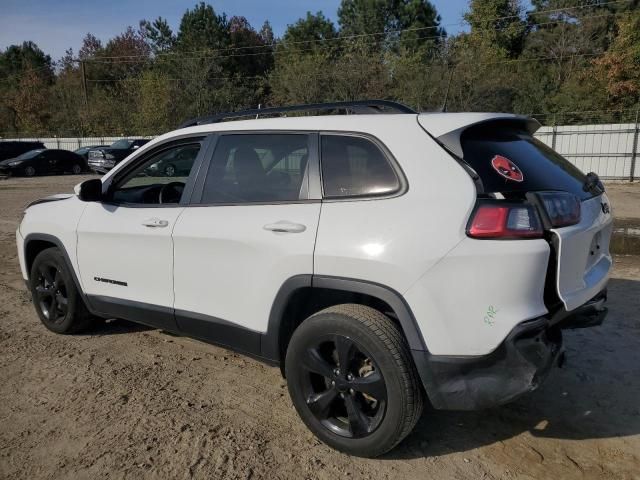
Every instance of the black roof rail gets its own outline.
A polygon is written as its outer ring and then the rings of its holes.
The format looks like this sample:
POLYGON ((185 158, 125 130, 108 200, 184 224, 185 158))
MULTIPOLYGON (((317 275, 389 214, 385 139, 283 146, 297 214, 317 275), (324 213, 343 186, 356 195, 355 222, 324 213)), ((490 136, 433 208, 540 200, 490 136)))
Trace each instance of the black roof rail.
POLYGON ((250 109, 233 112, 223 113, 191 119, 182 124, 177 128, 184 128, 204 124, 217 123, 227 119, 231 119, 252 116, 257 118, 261 115, 283 114, 291 112, 318 111, 343 110, 347 113, 357 114, 370 113, 387 113, 385 109, 395 113, 402 113, 413 114, 418 113, 406 105, 397 102, 385 100, 363 100, 361 101, 353 101, 322 103, 295 105, 291 106, 250 109))

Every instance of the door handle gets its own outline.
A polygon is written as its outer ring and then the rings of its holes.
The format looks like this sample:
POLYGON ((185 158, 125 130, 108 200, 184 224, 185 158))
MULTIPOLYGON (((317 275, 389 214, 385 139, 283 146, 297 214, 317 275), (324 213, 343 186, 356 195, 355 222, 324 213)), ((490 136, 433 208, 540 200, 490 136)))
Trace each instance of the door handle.
POLYGON ((278 222, 264 225, 263 229, 279 233, 300 233, 306 231, 306 226, 301 224, 284 221, 280 221, 278 222))
POLYGON ((167 220, 163 220, 158 218, 151 218, 142 222, 142 225, 147 226, 145 227, 158 228, 167 227, 169 223, 167 220))

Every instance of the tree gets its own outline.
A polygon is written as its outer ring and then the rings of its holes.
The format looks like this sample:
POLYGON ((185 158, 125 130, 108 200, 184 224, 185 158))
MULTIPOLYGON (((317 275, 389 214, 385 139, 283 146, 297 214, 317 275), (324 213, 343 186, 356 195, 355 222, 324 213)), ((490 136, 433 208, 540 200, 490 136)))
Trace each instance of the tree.
POLYGON ((15 113, 17 121, 17 126, 20 131, 38 134, 43 133, 49 117, 48 100, 48 83, 46 79, 35 70, 29 69, 20 77, 18 88, 8 100, 8 104, 15 113))
POLYGON ((470 0, 469 9, 464 15, 464 19, 471 27, 470 33, 466 37, 468 48, 490 52, 491 56, 502 58, 517 58, 522 51, 524 39, 526 34, 526 24, 522 18, 523 9, 518 0, 470 0))
POLYGON ((79 51, 79 59, 85 59, 95 57, 101 53, 103 49, 102 42, 92 34, 89 33, 84 37, 82 46, 79 51))
POLYGON ((50 56, 45 54, 35 43, 27 41, 19 45, 11 45, 4 52, 0 53, 0 115, 0 130, 9 131, 23 130, 33 132, 41 130, 49 117, 48 99, 47 94, 50 87, 55 80, 55 74, 50 56))
POLYGON ((186 51, 204 51, 210 49, 218 49, 226 47, 228 43, 228 32, 226 15, 217 15, 211 5, 201 2, 192 10, 187 9, 181 20, 177 37, 177 46, 179 50, 186 51))
POLYGON ((264 75, 273 65, 272 46, 266 43, 260 34, 253 28, 245 17, 234 16, 230 18, 228 23, 229 49, 223 56, 226 56, 225 67, 228 72, 232 75, 253 76, 264 75))
POLYGON ((140 30, 142 35, 147 41, 150 47, 155 54, 168 52, 175 46, 177 39, 167 21, 161 17, 159 17, 152 22, 145 20, 140 20, 140 30))
POLYGON ((282 41, 285 46, 302 50, 310 50, 319 45, 326 46, 326 41, 336 38, 337 32, 333 22, 324 16, 322 12, 318 11, 315 15, 308 11, 305 18, 298 19, 295 23, 288 26, 283 36, 282 41))
POLYGON ((0 54, 0 72, 3 76, 19 74, 29 70, 33 70, 44 71, 49 78, 53 78, 53 65, 50 56, 45 54, 34 42, 26 41, 19 45, 11 45, 5 51, 0 54))
POLYGON ((259 35, 262 41, 266 45, 271 45, 273 46, 275 42, 275 38, 273 30, 270 23, 267 19, 263 24, 259 32, 259 35))
POLYGON ((174 94, 172 82, 165 74, 159 72, 149 71, 145 71, 140 77, 138 81, 137 89, 139 97, 137 103, 138 107, 135 113, 134 126, 138 134, 151 135, 170 130, 175 124, 172 109, 172 98, 174 94))
POLYGON ((369 34, 377 34, 371 37, 370 42, 378 46, 387 45, 393 48, 400 46, 411 49, 415 49, 421 46, 437 43, 447 33, 439 27, 440 17, 431 2, 427 0, 342 0, 338 13, 341 35, 346 36, 369 34))
POLYGON ((614 105, 621 108, 637 107, 640 103, 640 11, 635 11, 626 16, 619 19, 617 25, 617 33, 609 50, 601 57, 594 61, 595 73, 605 86, 609 101, 609 105, 614 105))
POLYGON ((317 50, 303 55, 290 54, 285 57, 280 55, 276 57, 276 67, 269 77, 269 83, 271 87, 270 101, 276 105, 280 105, 321 102, 331 100, 331 87, 333 68, 331 55, 326 51, 317 50))

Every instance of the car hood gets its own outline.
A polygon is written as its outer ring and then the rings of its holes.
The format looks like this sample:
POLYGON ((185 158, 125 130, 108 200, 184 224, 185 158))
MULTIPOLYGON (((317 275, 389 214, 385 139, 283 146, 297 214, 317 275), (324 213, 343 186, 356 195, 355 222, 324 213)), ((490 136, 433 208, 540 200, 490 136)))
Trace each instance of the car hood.
POLYGON ((115 152, 124 152, 128 150, 123 149, 119 149, 108 147, 101 147, 97 148, 93 148, 88 151, 95 151, 110 152, 108 153, 115 152))
POLYGON ((55 194, 50 196, 49 196, 33 201, 26 206, 25 209, 38 204, 51 202, 56 201, 65 200, 75 195, 73 194, 55 194))
POLYGON ((16 157, 0 161, 0 165, 7 165, 11 162, 16 161, 16 157))

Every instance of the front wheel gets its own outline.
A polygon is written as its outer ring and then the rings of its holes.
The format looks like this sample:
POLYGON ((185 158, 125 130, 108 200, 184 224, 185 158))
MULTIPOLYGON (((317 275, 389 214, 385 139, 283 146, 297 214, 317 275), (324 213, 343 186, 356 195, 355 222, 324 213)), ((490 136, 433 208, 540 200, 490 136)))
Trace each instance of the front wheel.
POLYGON ((285 366, 289 392, 297 411, 308 428, 321 440, 332 447, 349 454, 366 457, 376 457, 390 450, 412 431, 421 413, 423 404, 422 390, 406 342, 399 328, 383 313, 364 305, 346 304, 328 308, 315 314, 303 322, 293 334, 287 352, 285 366))
POLYGON ((44 326, 54 332, 63 334, 80 332, 88 327, 91 321, 91 315, 87 309, 76 286, 62 254, 58 248, 53 247, 42 251, 36 256, 31 269, 29 283, 34 305, 37 313, 44 326))

